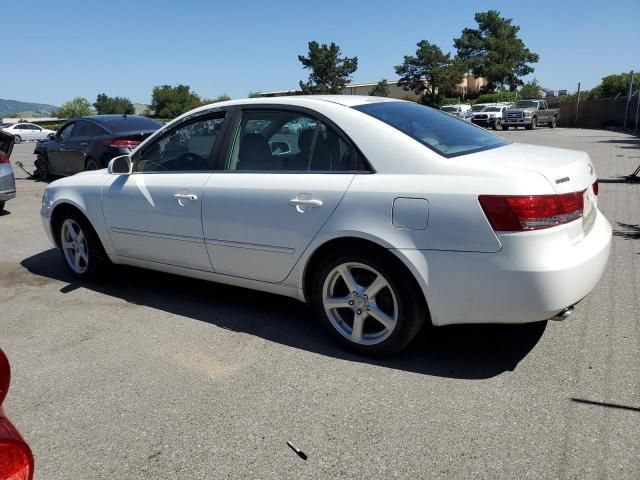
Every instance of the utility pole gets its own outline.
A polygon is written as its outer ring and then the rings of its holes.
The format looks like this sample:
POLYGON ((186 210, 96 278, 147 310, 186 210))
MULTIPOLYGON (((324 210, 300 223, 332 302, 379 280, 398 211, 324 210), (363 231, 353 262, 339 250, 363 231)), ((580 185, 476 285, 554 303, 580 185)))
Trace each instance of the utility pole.
POLYGON ((627 101, 625 109, 625 115, 623 124, 623 128, 626 129, 627 125, 627 121, 629 106, 631 100, 633 84, 633 73, 634 75, 633 69, 630 73, 629 87, 628 88, 627 101))
POLYGON ((577 94, 576 113, 575 126, 578 127, 579 117, 580 96, 580 92, 581 84, 579 81, 578 85, 577 94))

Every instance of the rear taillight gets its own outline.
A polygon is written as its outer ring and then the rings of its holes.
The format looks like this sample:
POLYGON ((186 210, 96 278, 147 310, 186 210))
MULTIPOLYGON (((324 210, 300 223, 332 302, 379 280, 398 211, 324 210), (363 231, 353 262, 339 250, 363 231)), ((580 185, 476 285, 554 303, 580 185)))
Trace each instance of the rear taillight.
POLYGON ((9 158, 9 156, 4 152, 0 152, 0 164, 6 164, 10 163, 9 158))
POLYGON ((106 140, 105 143, 108 146, 114 148, 125 148, 132 149, 136 147, 141 143, 139 140, 121 139, 116 139, 114 140, 106 140))
POLYGON ((495 231, 524 231, 544 229, 567 223, 582 217, 584 204, 583 191, 564 194, 554 195, 508 196, 501 196, 483 195, 479 196, 479 202, 489 221, 495 231))
POLYGON ((597 197, 599 189, 598 180, 596 180, 592 185, 593 192, 597 197))
POLYGON ((0 480, 30 480, 33 478, 34 464, 33 456, 29 447, 24 441, 17 430, 5 416, 2 408, 2 404, 8 390, 10 381, 10 369, 8 361, 1 349, 0 352, 0 480))
POLYGON ((33 479, 34 462, 32 453, 29 447, 22 439, 11 423, 7 419, 0 416, 0 480, 29 480, 33 479))

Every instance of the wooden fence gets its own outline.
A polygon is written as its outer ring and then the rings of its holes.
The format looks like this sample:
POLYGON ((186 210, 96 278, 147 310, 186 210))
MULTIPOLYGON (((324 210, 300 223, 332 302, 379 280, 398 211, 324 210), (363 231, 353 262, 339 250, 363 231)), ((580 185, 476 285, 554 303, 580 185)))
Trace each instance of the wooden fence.
MULTIPOLYGON (((626 96, 622 96, 615 98, 600 99, 581 101, 579 107, 579 112, 576 112, 576 101, 559 103, 560 112, 559 119, 559 126, 566 127, 591 128, 616 127, 623 127, 627 100, 626 96)), ((632 129, 635 127, 636 119, 636 112, 639 96, 631 97, 629 104, 626 127, 632 129)), ((638 128, 640 128, 640 117, 638 120, 638 128)))

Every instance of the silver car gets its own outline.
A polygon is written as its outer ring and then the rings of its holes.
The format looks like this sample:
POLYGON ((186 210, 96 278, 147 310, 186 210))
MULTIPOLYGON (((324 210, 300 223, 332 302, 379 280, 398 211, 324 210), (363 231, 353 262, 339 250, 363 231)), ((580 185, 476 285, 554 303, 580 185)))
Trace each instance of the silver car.
POLYGON ((4 211, 5 202, 16 197, 16 190, 14 174, 9 160, 12 150, 14 142, 14 139, 12 135, 0 132, 0 212, 4 211))

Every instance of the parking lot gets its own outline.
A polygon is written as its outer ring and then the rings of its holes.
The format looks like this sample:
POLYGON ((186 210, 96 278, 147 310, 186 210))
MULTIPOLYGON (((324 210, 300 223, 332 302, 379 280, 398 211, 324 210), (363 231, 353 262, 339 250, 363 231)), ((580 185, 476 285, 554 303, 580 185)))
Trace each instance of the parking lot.
MULTIPOLYGON (((335 346, 304 305, 286 298, 133 268, 114 268, 106 280, 86 285, 75 282, 42 230, 39 212, 44 185, 15 168, 18 195, 0 218, 0 345, 11 361, 13 378, 5 409, 35 451, 36 479, 269 478, 577 478, 640 479, 640 184, 623 179, 640 164, 640 138, 613 131, 540 128, 499 133, 510 140, 589 151, 600 177, 599 205, 614 229, 611 257, 603 279, 567 321, 515 326, 458 326, 426 330, 399 356, 377 361, 346 353, 335 346), (286 445, 289 440, 309 457, 303 461, 286 445)), ((33 169, 33 144, 16 144, 11 160, 33 169)))

